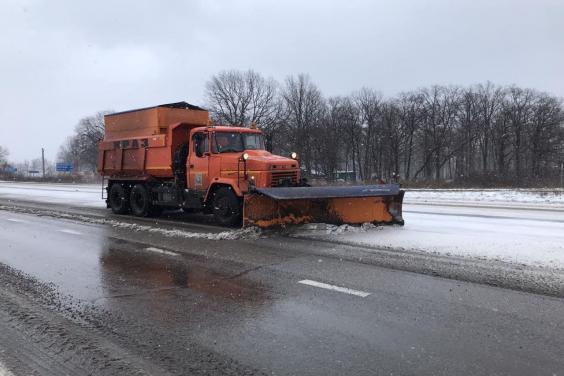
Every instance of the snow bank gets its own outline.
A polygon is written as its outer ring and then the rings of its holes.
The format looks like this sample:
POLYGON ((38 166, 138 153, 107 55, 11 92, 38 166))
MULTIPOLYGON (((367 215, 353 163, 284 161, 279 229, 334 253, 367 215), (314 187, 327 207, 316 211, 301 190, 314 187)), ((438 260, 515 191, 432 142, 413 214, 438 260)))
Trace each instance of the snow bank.
POLYGON ((527 190, 513 189, 438 189, 434 190, 418 189, 411 189, 406 192, 405 199, 405 203, 464 203, 468 204, 475 203, 496 204, 509 205, 513 204, 528 205, 537 205, 557 207, 564 207, 564 191, 557 189, 552 190, 546 189, 527 190))
POLYGON ((559 269, 564 269, 564 211, 559 220, 526 219, 473 216, 462 216, 427 213, 406 213, 404 217, 406 221, 406 226, 361 227, 316 225, 303 226, 295 230, 290 236, 313 238, 383 249, 431 253, 448 256, 452 255, 484 259, 494 259, 508 262, 559 269))
POLYGON ((102 186, 89 184, 65 184, 47 183, 25 182, 12 182, 0 181, 0 197, 7 199, 64 204, 76 206, 95 207, 103 208, 107 206, 102 198, 102 186))
POLYGON ((134 231, 154 233, 169 237, 177 237, 191 239, 224 240, 253 239, 257 239, 262 236, 262 232, 259 228, 253 227, 215 232, 199 232, 187 231, 179 229, 168 229, 151 225, 144 225, 110 219, 102 218, 59 212, 48 210, 6 206, 7 205, 0 205, 0 210, 4 210, 18 213, 38 215, 64 219, 99 225, 107 225, 116 228, 134 231))

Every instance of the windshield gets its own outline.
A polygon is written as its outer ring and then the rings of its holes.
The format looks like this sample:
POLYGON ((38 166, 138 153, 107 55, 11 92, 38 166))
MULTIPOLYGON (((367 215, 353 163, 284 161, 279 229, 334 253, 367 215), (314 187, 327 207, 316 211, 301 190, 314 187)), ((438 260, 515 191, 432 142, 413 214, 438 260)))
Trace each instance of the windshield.
POLYGON ((256 133, 221 132, 215 132, 212 147, 212 151, 215 153, 240 152, 247 150, 264 150, 264 144, 263 135, 256 133))

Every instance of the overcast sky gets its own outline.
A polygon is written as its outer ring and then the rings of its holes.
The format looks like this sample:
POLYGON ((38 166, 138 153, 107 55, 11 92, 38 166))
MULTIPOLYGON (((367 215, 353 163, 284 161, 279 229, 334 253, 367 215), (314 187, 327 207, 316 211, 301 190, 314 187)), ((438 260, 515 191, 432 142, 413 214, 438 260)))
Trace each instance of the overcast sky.
POLYGON ((564 97, 564 0, 534 0, 354 1, 264 1, 171 1, 114 0, 110 1, 0 0, 0 145, 8 147, 13 161, 37 158, 45 146, 47 159, 54 160, 59 147, 81 117, 104 109, 123 110, 183 100, 202 106, 205 81, 213 74, 226 69, 252 69, 281 81, 289 74, 308 73, 326 95, 347 94, 364 86, 375 88, 388 95, 432 84, 472 84, 489 80, 499 84, 515 84, 545 91, 564 97))

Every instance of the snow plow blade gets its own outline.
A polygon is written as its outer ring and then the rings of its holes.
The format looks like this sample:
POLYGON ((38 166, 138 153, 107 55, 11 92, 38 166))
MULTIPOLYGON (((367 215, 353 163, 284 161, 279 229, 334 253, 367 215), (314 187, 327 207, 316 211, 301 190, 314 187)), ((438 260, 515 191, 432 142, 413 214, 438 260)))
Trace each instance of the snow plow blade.
POLYGON ((403 192, 397 184, 389 185, 345 186, 335 187, 295 187, 259 188, 253 193, 245 196, 244 201, 243 226, 256 226, 262 228, 295 224, 314 223, 347 224, 360 224, 368 222, 376 224, 398 224, 403 225, 402 210, 403 192))

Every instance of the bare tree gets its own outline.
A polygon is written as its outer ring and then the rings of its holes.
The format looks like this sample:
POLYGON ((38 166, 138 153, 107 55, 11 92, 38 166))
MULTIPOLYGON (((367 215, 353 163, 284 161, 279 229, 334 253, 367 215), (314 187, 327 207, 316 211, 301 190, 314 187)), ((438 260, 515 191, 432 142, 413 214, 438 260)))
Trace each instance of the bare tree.
POLYGON ((492 145, 492 134, 495 120, 501 110, 504 93, 503 88, 494 86, 489 80, 485 85, 480 84, 475 89, 478 96, 477 101, 477 110, 479 118, 478 125, 478 140, 480 148, 481 158, 481 170, 486 173, 491 165, 489 164, 492 145))
POLYGON ((74 135, 70 136, 60 148, 58 155, 59 160, 72 162, 76 171, 83 170, 95 171, 96 165, 97 151, 98 143, 103 139, 104 133, 104 115, 112 111, 102 111, 93 115, 82 118, 76 126, 74 131, 74 135))
POLYGON ((308 75, 301 74, 296 77, 291 76, 287 78, 282 95, 284 101, 285 121, 285 126, 289 140, 301 157, 308 173, 312 173, 313 161, 313 155, 312 142, 319 142, 316 139, 318 135, 314 130, 319 124, 323 117, 325 108, 324 100, 320 91, 317 87, 310 79, 308 75))
POLYGON ((355 181, 357 178, 358 172, 360 169, 359 157, 361 153, 361 149, 362 131, 359 112, 351 97, 344 97, 341 102, 340 109, 341 128, 343 133, 342 137, 342 141, 344 144, 344 167, 346 172, 352 171, 355 181))
POLYGON ((338 171, 341 167, 346 156, 345 148, 347 143, 343 142, 347 129, 347 125, 350 116, 347 99, 340 97, 334 97, 327 100, 325 115, 317 131, 317 140, 313 142, 316 153, 316 164, 326 177, 330 180, 334 180, 338 171))
POLYGON ((76 135, 67 137, 66 141, 60 146, 59 151, 57 155, 57 159, 72 164, 75 171, 79 171, 82 166, 82 154, 81 145, 79 141, 79 138, 76 135))
POLYGON ((9 155, 9 152, 7 148, 2 146, 0 146, 0 164, 4 165, 3 164, 7 163, 7 159, 9 155))
POLYGON ((108 111, 102 111, 104 112, 99 112, 92 116, 89 116, 81 119, 75 130, 76 136, 78 137, 78 141, 81 147, 81 152, 80 156, 83 167, 86 167, 95 172, 98 147, 98 143, 104 138, 104 115, 110 112, 108 111))
MULTIPOLYGON (((381 109, 382 95, 378 92, 372 89, 364 88, 352 95, 359 110, 360 120, 364 131, 362 159, 362 166, 360 170, 361 174, 361 179, 371 179, 376 164, 380 163, 382 154, 381 143, 381 134, 377 128, 381 109)), ((381 171, 378 171, 378 175, 381 175, 381 171)))
POLYGON ((272 79, 266 79, 259 74, 251 70, 245 72, 232 70, 221 72, 210 79, 206 85, 206 98, 212 117, 215 121, 229 125, 242 126, 247 126, 252 123, 256 123, 265 133, 269 149, 271 149, 275 132, 280 124, 281 108, 281 103, 278 96, 278 84, 272 79))
POLYGON ((535 95, 534 91, 529 89, 523 89, 513 86, 508 89, 507 96, 506 107, 508 111, 512 136, 513 155, 515 166, 514 168, 516 181, 519 183, 523 176, 523 159, 526 146, 526 129, 530 121, 532 108, 531 105, 535 95))
POLYGON ((454 154, 455 148, 453 143, 455 133, 457 128, 460 102, 459 101, 459 89, 454 87, 434 86, 429 89, 422 89, 421 93, 423 100, 423 117, 422 126, 419 133, 421 145, 420 145, 422 157, 421 166, 414 176, 416 178, 422 171, 427 179, 433 178, 438 181, 441 177, 441 170, 443 166, 454 154))
POLYGON ((564 149, 560 135, 563 128, 564 116, 561 100, 550 96, 544 93, 540 93, 536 97, 532 107, 531 123, 528 134, 530 157, 530 176, 534 179, 539 179, 547 173, 550 166, 553 162, 558 167, 559 155, 560 150, 564 149))
POLYGON ((403 174, 405 179, 409 180, 411 176, 411 171, 416 145, 415 139, 416 133, 421 126, 421 122, 423 117, 423 96, 417 93, 412 92, 400 94, 396 102, 399 113, 399 125, 402 130, 404 143, 403 154, 404 161, 403 166, 403 174))

